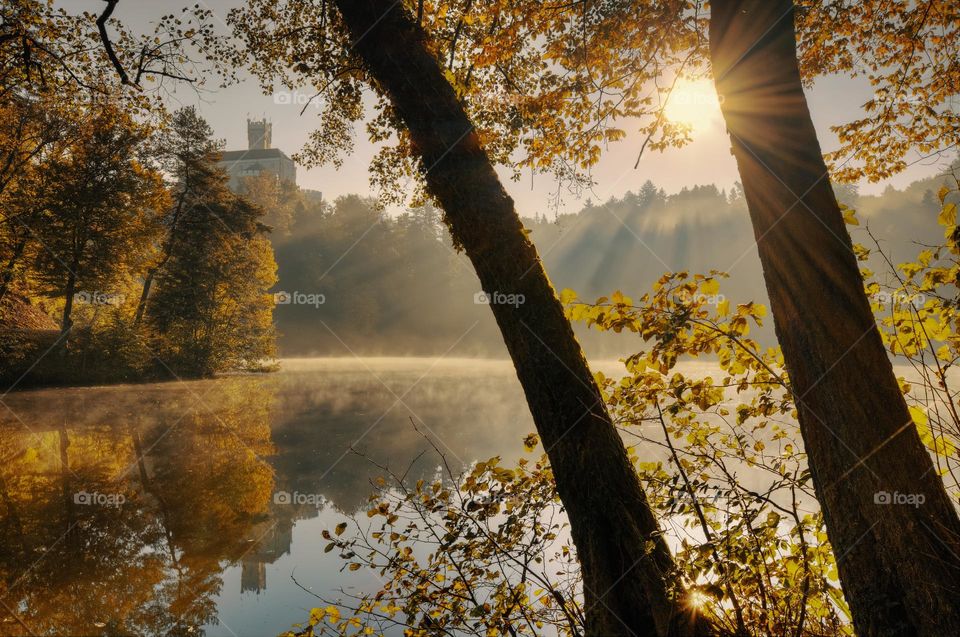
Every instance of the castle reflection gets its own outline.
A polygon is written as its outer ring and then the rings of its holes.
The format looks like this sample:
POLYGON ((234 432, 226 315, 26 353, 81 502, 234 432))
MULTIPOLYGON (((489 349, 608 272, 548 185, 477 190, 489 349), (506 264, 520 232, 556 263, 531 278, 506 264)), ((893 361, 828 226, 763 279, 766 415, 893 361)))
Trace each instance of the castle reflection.
MULTIPOLYGON (((6 396, 0 430, 0 635, 164 635, 263 634, 244 619, 253 606, 236 601, 250 595, 258 602, 255 611, 281 630, 300 617, 290 609, 290 572, 270 582, 267 575, 281 563, 314 563, 324 544, 318 533, 297 544, 296 526, 357 511, 365 505, 374 478, 382 472, 369 458, 403 468, 430 446, 422 432, 438 443, 454 466, 502 452, 506 446, 516 448, 531 424, 509 367, 442 366, 424 380, 423 370, 409 364, 383 367, 374 376, 365 366, 334 366, 194 382, 27 392, 6 396)), ((427 456, 410 467, 410 479, 432 477, 438 461, 427 456)), ((316 565, 302 577, 320 576, 316 565)))

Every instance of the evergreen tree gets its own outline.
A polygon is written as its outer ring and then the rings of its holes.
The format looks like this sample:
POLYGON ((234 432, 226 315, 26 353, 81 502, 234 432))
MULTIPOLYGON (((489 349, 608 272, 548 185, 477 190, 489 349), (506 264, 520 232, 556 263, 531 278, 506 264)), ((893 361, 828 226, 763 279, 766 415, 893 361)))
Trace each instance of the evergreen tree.
POLYGON ((161 221, 164 231, 162 242, 157 251, 155 260, 151 263, 144 277, 140 297, 135 314, 134 323, 138 325, 142 320, 154 280, 169 260, 174 246, 179 238, 180 222, 190 201, 202 196, 207 185, 210 157, 220 151, 222 143, 212 138, 213 130, 191 105, 180 109, 173 114, 170 124, 157 138, 157 154, 162 168, 175 179, 172 186, 173 196, 171 203, 165 210, 161 221))
POLYGON ((260 222, 263 210, 228 190, 226 175, 208 160, 193 162, 190 189, 183 198, 177 224, 176 240, 169 243, 169 255, 157 276, 155 290, 145 316, 159 339, 162 361, 174 374, 209 375, 230 369, 255 367, 274 355, 274 332, 272 324, 273 297, 266 292, 276 282, 276 268, 265 225, 260 222))

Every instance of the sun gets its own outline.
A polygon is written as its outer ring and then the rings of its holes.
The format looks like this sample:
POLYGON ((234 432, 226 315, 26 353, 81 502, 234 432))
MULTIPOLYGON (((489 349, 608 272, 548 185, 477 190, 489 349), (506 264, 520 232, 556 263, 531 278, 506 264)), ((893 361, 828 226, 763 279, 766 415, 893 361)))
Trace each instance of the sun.
POLYGON ((719 123, 722 119, 720 108, 720 100, 717 95, 713 82, 707 79, 697 80, 680 80, 674 88, 664 112, 667 119, 672 122, 685 124, 697 131, 704 131, 719 123))
POLYGON ((687 598, 687 605, 694 610, 703 610, 707 605, 709 601, 709 597, 704 593, 697 591, 691 591, 687 598))

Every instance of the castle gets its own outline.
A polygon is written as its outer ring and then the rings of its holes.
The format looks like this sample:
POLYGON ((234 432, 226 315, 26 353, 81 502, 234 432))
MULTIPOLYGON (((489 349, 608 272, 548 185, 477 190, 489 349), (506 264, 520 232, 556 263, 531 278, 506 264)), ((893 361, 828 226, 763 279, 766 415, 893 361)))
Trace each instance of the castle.
POLYGON ((241 188, 243 178, 268 173, 275 175, 280 180, 296 184, 296 165, 287 155, 280 150, 272 147, 272 123, 265 119, 257 120, 247 119, 248 149, 223 152, 218 164, 229 176, 229 187, 237 193, 241 188))

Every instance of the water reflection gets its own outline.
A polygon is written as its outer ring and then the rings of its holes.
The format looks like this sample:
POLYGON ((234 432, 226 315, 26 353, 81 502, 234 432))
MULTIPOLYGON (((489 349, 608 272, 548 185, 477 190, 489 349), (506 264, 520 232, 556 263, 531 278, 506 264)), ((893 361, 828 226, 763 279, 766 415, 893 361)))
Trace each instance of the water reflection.
MULTIPOLYGON (((268 635, 287 629, 315 600, 291 581, 291 573, 325 595, 339 586, 369 587, 368 574, 339 573, 337 557, 323 554, 320 531, 363 506, 379 471, 367 458, 404 470, 429 444, 414 426, 437 442, 454 468, 498 454, 510 460, 522 453, 521 438, 533 427, 511 367, 498 362, 402 360, 292 360, 281 374, 184 383, 28 392, 4 397, 0 433, 0 634, 113 635, 268 635)), ((410 467, 411 479, 432 477, 437 460, 426 455, 410 467)))

